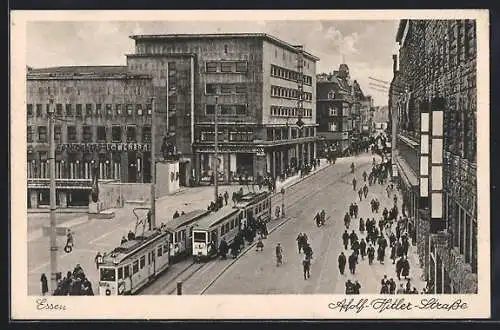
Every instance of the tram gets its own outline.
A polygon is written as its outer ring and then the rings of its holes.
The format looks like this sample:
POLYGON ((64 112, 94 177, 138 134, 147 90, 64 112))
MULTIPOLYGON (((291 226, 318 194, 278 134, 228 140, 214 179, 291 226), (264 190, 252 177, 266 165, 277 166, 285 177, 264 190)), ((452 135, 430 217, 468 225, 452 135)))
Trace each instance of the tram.
POLYGON ((271 203, 271 193, 267 191, 255 193, 249 193, 241 197, 234 207, 242 210, 242 226, 246 227, 247 223, 250 219, 257 220, 259 219, 265 222, 269 222, 271 219, 272 210, 271 203))
POLYGON ((157 276, 169 267, 169 241, 170 233, 158 229, 151 231, 146 231, 116 248, 108 254, 103 257, 103 262, 99 264, 98 268, 99 278, 99 295, 128 295, 136 293, 148 283, 154 281, 157 276))
POLYGON ((169 243, 170 241, 170 255, 171 261, 175 261, 184 256, 192 254, 192 234, 193 228, 199 220, 209 214, 211 211, 199 209, 201 210, 195 210, 182 215, 175 219, 166 223, 165 228, 170 234, 169 243))
POLYGON ((193 237, 192 242, 193 246, 192 251, 194 261, 207 260, 216 256, 220 242, 223 237, 229 246, 232 243, 236 235, 239 231, 241 227, 241 223, 243 216, 242 210, 235 208, 223 208, 218 211, 210 214, 204 218, 199 220, 193 228, 193 237))

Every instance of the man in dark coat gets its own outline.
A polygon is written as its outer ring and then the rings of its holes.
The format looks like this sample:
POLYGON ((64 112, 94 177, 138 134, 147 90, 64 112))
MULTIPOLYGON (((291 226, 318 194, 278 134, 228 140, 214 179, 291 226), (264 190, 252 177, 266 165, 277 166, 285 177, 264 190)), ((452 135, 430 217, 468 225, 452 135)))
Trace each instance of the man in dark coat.
POLYGON ((377 253, 378 257, 377 258, 380 263, 380 264, 384 264, 385 252, 385 250, 381 247, 383 246, 379 246, 378 251, 377 249, 377 253))
POLYGON ((219 246, 219 255, 220 255, 222 259, 226 259, 227 253, 229 248, 227 243, 225 239, 223 237, 222 239, 219 246))
POLYGON ((364 218, 360 218, 359 225, 359 229, 360 233, 363 233, 365 230, 365 223, 363 219, 364 218))
POLYGON ((343 252, 341 252, 338 258, 338 265, 340 273, 340 274, 344 275, 345 268, 346 264, 346 258, 343 252))
POLYGON ((343 244, 345 249, 347 250, 349 241, 349 237, 350 237, 347 231, 346 229, 342 236, 343 244))
POLYGON ((407 257, 409 248, 409 243, 408 239, 406 235, 403 235, 402 238, 402 246, 403 254, 406 258, 407 257))
POLYGON ((366 200, 368 193, 368 188, 366 184, 363 186, 363 191, 364 197, 366 200))
POLYGON ((355 274, 357 260, 357 256, 353 253, 349 256, 348 261, 349 265, 349 269, 351 273, 351 274, 355 274))
POLYGON ((302 262, 303 266, 304 280, 307 280, 307 278, 310 278, 310 258, 309 260, 306 256, 302 262))
POLYGON ((346 212, 345 217, 344 215, 344 219, 345 227, 348 228, 349 228, 350 222, 351 217, 350 217, 349 213, 346 212))
POLYGON ((397 247, 395 243, 394 242, 391 246, 390 260, 391 259, 393 260, 393 264, 395 264, 395 261, 397 257, 397 247))
POLYGON ((299 233, 296 239, 298 246, 298 250, 299 254, 300 254, 303 247, 303 237, 302 233, 299 233))
POLYGON ((401 274, 406 280, 409 275, 410 267, 410 266, 409 262, 406 257, 404 257, 402 263, 402 270, 401 274))
POLYGON ((351 247, 353 243, 358 240, 358 238, 355 232, 354 231, 353 229, 351 233, 349 236, 351 247))
POLYGON ((392 277, 388 282, 389 286, 389 293, 391 294, 395 294, 396 286, 396 284, 392 277))
POLYGON ((362 201, 363 193, 363 191, 361 187, 358 191, 359 200, 362 201))
POLYGON ((360 243, 359 244, 360 253, 363 260, 364 260, 364 258, 366 254, 366 248, 367 246, 365 240, 362 238, 360 243))
POLYGON ((353 206, 354 213, 354 217, 357 218, 358 216, 359 207, 355 202, 353 206))
POLYGON ((363 175, 363 179, 365 183, 366 182, 367 176, 367 174, 365 170, 362 175, 363 175))
POLYGON ((359 282, 358 281, 357 279, 353 285, 353 293, 356 294, 360 294, 360 290, 361 286, 359 282))
POLYGON ((401 278, 401 275, 403 267, 403 258, 399 258, 397 262, 396 263, 396 272, 398 280, 402 279, 401 278))
POLYGON ((356 191, 356 185, 357 183, 356 178, 353 178, 352 182, 353 190, 356 191))
POLYGON ((375 250, 371 242, 367 249, 367 252, 369 263, 370 266, 373 262, 375 255, 375 250))
POLYGON ((48 283, 47 278, 45 274, 46 273, 42 273, 40 281, 41 281, 41 287, 42 295, 45 296, 45 295, 48 291, 48 283))

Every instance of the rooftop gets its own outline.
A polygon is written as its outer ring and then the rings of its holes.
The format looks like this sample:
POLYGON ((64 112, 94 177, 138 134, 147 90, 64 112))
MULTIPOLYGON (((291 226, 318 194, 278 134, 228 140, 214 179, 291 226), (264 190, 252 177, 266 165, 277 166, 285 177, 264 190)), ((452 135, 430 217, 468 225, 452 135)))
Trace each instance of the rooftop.
POLYGON ((87 77, 91 78, 102 77, 142 77, 144 78, 149 76, 143 75, 131 74, 128 70, 127 66, 57 66, 59 67, 35 68, 27 67, 27 74, 28 78, 32 78, 55 77, 53 78, 62 77, 87 77))
MULTIPOLYGON (((136 40, 166 40, 173 39, 177 40, 182 39, 219 39, 242 38, 260 38, 276 44, 280 46, 296 52, 303 49, 303 46, 299 45, 293 45, 271 35, 264 33, 217 33, 213 34, 161 34, 139 35, 133 35, 129 38, 136 40)), ((315 61, 319 61, 319 58, 306 51, 303 51, 304 55, 309 58, 315 61)))

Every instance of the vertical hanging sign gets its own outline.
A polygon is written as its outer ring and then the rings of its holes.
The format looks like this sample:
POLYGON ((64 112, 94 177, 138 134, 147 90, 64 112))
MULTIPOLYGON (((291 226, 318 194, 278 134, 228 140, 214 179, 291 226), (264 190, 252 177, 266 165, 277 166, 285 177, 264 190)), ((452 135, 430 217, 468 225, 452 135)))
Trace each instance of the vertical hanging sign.
POLYGON ((431 214, 431 220, 430 229, 431 233, 436 233, 446 228, 446 221, 443 217, 443 170, 444 148, 443 142, 444 128, 444 114, 445 100, 442 98, 436 98, 432 101, 431 112, 431 155, 429 165, 430 163, 430 183, 429 188, 430 192, 431 214))
POLYGON ((421 121, 420 138, 420 160, 419 173, 420 189, 419 208, 423 209, 429 207, 429 136, 430 124, 429 103, 425 101, 421 104, 420 111, 421 121))

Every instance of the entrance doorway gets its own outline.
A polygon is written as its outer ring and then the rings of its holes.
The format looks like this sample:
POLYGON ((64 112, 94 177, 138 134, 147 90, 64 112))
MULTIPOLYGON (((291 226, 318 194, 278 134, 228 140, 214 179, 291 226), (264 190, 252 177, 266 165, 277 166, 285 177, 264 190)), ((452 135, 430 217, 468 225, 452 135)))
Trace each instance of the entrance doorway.
POLYGON ((89 205, 89 196, 90 192, 87 190, 72 190, 68 195, 68 202, 67 200, 68 207, 70 206, 74 206, 78 207, 87 206, 89 205))
POLYGON ((143 167, 142 171, 143 175, 143 182, 146 183, 151 183, 151 153, 149 152, 144 152, 143 155, 143 167))
POLYGON ((179 184, 182 186, 188 186, 187 174, 188 162, 180 162, 179 165, 179 184))
POLYGON ((137 180, 137 170, 136 163, 137 165, 136 153, 134 152, 128 152, 128 182, 136 182, 137 180))

